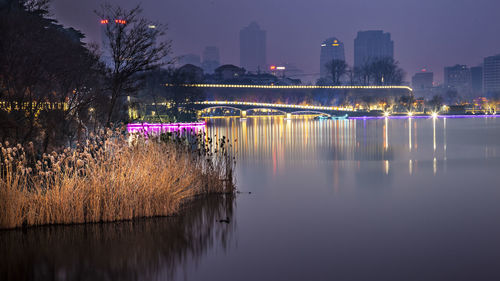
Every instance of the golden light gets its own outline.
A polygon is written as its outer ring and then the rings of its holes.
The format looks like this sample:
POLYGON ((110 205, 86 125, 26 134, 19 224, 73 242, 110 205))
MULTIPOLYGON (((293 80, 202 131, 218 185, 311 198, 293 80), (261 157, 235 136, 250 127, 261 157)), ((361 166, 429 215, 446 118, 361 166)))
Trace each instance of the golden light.
POLYGON ((433 117, 431 118, 437 118, 438 117, 438 113, 436 112, 432 112, 431 116, 433 117))
POLYGON ((410 116, 410 117, 414 115, 413 112, 409 111, 411 112, 408 112, 408 116, 410 116))
POLYGON ((390 115, 390 112, 386 111, 385 113, 384 111, 384 116, 387 117, 391 116, 390 115))

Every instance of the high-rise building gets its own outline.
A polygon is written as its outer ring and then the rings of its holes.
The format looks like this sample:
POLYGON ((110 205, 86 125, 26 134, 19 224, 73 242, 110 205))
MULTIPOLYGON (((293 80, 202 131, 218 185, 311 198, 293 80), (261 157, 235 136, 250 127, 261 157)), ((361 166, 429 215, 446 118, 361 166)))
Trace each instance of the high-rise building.
POLYGON ((500 54, 484 58, 483 74, 484 92, 488 94, 495 93, 500 93, 500 54))
POLYGON ((460 95, 467 98, 471 98, 472 88, 472 84, 471 73, 470 69, 465 65, 461 65, 457 64, 457 65, 449 67, 444 67, 444 84, 445 88, 449 89, 453 89, 457 91, 460 95))
POLYGON ((471 82, 472 90, 475 96, 482 96, 483 90, 483 67, 481 66, 475 66, 477 67, 472 67, 470 68, 471 74, 471 82))
POLYGON ((252 22, 249 26, 243 28, 240 32, 240 65, 248 71, 256 72, 257 71, 262 71, 266 70, 267 66, 266 61, 266 31, 261 29, 256 22, 252 22))
POLYGON ((202 69, 207 73, 213 73, 216 68, 220 66, 220 55, 219 50, 217 47, 213 46, 209 46, 204 49, 203 54, 202 69))
POLYGON ((422 71, 415 74, 412 78, 412 88, 415 90, 425 90, 429 89, 433 87, 434 77, 433 72, 428 72, 427 70, 423 69, 422 71))
POLYGON ((457 64, 457 65, 449 67, 444 67, 444 83, 445 87, 453 88, 471 87, 471 73, 470 69, 465 65, 461 65, 457 64))
POLYGON ((329 75, 327 67, 328 63, 334 60, 340 60, 345 61, 344 46, 343 42, 339 41, 337 38, 333 37, 329 38, 322 42, 321 46, 320 63, 320 76, 325 77, 329 75))
POLYGON ((415 96, 422 97, 428 97, 432 95, 434 79, 434 75, 433 72, 429 72, 425 68, 418 72, 412 77, 412 81, 411 85, 413 89, 414 93, 415 96))
POLYGON ((385 33, 381 30, 373 30, 369 31, 359 31, 354 41, 354 67, 360 67, 375 60, 388 57, 390 58, 394 58, 394 43, 391 39, 391 33, 385 33))

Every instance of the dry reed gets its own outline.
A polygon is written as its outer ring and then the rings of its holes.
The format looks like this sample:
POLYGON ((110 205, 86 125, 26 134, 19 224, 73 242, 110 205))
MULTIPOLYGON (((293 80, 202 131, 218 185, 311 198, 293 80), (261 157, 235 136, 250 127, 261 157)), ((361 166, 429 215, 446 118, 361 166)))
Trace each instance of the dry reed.
POLYGON ((31 143, 24 147, 20 145, 13 146, 8 143, 1 144, 0 161, 0 228, 15 228, 23 226, 117 221, 142 217, 163 216, 173 215, 178 212, 182 204, 200 194, 233 192, 232 160, 227 153, 225 138, 212 144, 212 140, 205 140, 201 134, 196 137, 186 138, 171 135, 158 138, 135 135, 132 141, 128 141, 121 132, 108 129, 96 135, 90 135, 85 143, 53 153, 38 155, 31 143))

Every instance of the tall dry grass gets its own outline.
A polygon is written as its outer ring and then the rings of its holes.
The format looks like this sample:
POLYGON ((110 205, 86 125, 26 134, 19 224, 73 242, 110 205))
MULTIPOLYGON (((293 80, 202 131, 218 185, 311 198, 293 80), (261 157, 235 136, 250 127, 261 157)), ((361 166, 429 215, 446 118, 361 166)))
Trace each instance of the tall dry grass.
POLYGON ((23 226, 117 221, 141 217, 164 216, 172 215, 178 212, 182 204, 198 195, 212 193, 224 193, 233 192, 232 159, 227 153, 225 140, 218 141, 206 140, 201 135, 185 139, 178 136, 163 136, 159 138, 146 138, 136 134, 131 142, 119 131, 106 130, 97 135, 90 135, 86 143, 48 154, 38 155, 30 143, 25 147, 19 145, 13 146, 7 143, 1 144, 0 160, 0 228, 14 228, 23 226))

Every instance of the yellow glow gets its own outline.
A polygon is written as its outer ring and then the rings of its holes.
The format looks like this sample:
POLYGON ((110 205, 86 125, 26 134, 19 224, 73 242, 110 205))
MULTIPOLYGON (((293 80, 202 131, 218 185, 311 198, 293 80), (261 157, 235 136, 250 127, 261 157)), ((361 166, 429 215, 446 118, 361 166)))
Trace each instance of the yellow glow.
POLYGON ((390 112, 384 112, 384 115, 385 117, 389 117, 390 116, 390 112))
MULTIPOLYGON (((269 89, 402 89, 410 91, 414 91, 411 87, 407 86, 325 86, 303 85, 299 86, 295 85, 291 86, 275 85, 245 85, 223 84, 184 84, 183 87, 208 88, 246 88, 269 89)), ((174 85, 169 84, 165 84, 165 86, 169 87, 174 85)))
POLYGON ((432 112, 431 116, 434 118, 437 118, 438 117, 438 113, 436 112, 432 112))
POLYGON ((339 44, 332 44, 332 46, 339 46, 339 44))
POLYGON ((413 116, 415 114, 412 112, 408 112, 408 116, 413 116))

